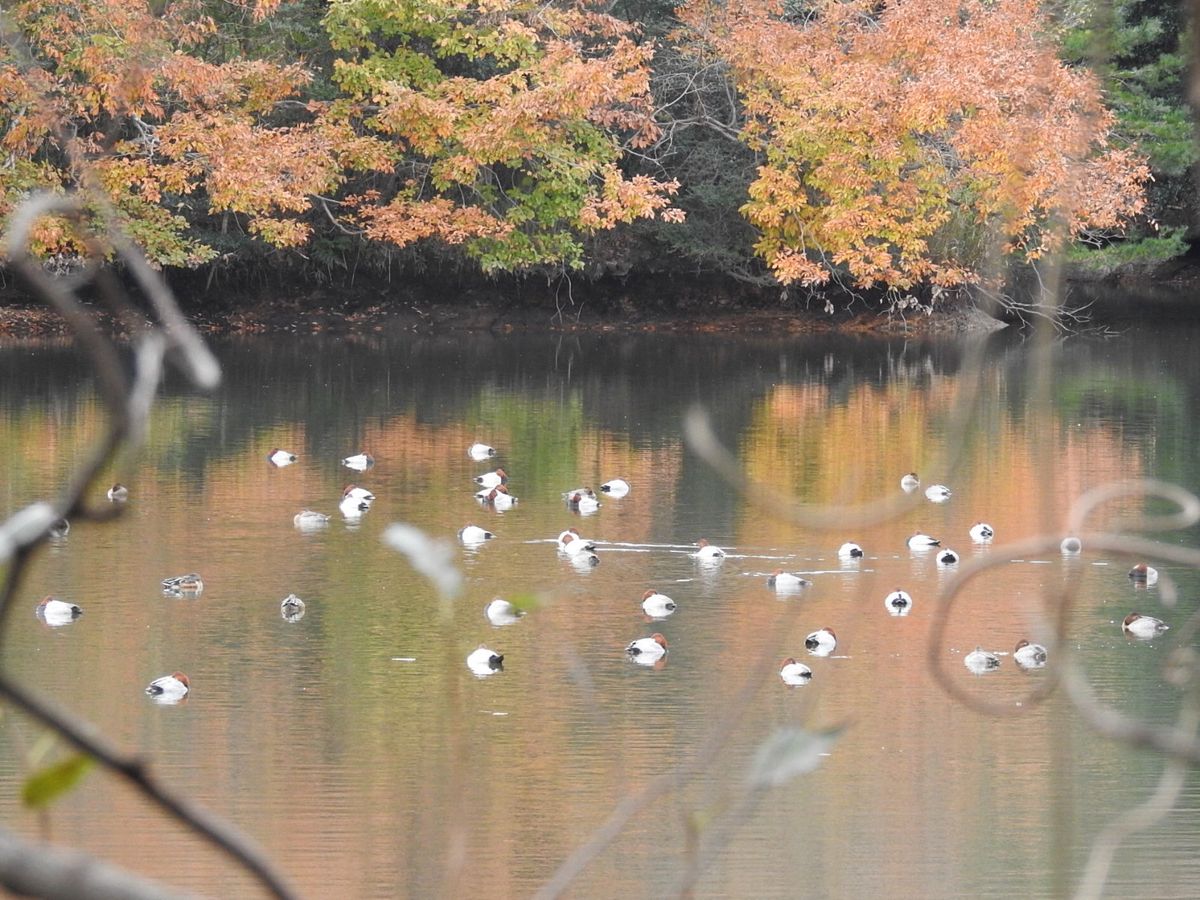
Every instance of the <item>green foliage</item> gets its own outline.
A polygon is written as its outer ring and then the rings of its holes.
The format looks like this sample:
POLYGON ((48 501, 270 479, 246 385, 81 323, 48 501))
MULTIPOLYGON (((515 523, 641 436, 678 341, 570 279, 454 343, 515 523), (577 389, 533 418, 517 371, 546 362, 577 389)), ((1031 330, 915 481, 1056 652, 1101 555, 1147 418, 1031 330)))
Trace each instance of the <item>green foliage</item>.
POLYGON ((1185 239, 1186 229, 1181 227, 1163 229, 1156 235, 1133 240, 1115 242, 1099 248, 1081 244, 1073 246, 1067 253, 1067 261, 1085 271, 1098 276, 1108 275, 1121 269, 1136 266, 1152 266, 1181 256, 1188 252, 1189 246, 1185 239))
POLYGON ((94 765, 94 760, 89 756, 81 754, 74 754, 56 763, 36 771, 25 780, 22 789, 22 804, 31 809, 44 809, 61 796, 73 789, 94 765))

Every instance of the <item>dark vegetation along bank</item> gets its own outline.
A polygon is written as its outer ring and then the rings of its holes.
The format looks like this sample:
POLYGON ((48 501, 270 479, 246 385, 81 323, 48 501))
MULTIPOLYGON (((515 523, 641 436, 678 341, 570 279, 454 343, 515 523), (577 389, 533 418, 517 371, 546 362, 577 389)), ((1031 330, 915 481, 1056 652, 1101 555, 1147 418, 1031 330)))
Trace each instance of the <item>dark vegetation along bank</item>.
MULTIPOLYGON (((960 320, 963 297, 1019 298, 1020 274, 1055 259, 1081 280, 1189 278, 1194 214, 1192 118, 1185 102, 1181 7, 1163 0, 1039 4, 1025 0, 966 0, 950 18, 941 0, 774 2, 586 2, 319 0, 84 0, 73 4, 28 0, 0 10, 0 203, 6 254, 29 251, 53 271, 72 274, 88 256, 109 255, 113 226, 131 236, 210 326, 249 330, 375 327, 384 320, 500 328, 534 326, 719 327, 736 316, 765 329, 960 320), (39 215, 14 235, 15 216, 44 191, 77 198, 77 212, 39 215)), ((0 325, 11 332, 36 315, 17 307, 0 325)), ((1001 308, 1019 319, 1019 300, 1001 308)))

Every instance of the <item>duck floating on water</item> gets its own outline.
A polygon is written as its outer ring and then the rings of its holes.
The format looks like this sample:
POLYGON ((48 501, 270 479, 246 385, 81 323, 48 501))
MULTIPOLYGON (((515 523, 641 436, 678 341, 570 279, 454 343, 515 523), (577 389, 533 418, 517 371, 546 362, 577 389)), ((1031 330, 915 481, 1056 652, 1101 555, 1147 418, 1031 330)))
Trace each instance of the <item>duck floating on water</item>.
POLYGON ((823 657, 829 655, 836 649, 837 639, 833 630, 829 628, 822 628, 807 635, 805 639, 805 648, 810 654, 823 657))
POLYGON ((942 548, 937 552, 936 561, 939 566, 946 567, 956 565, 960 562, 960 556, 954 550, 947 548, 942 548))
POLYGON ((1126 616, 1122 624, 1123 631, 1141 639, 1151 639, 1169 630, 1169 626, 1159 619, 1134 612, 1126 616))
POLYGON ((67 602, 53 596, 47 596, 38 603, 35 612, 38 618, 50 626, 57 627, 71 623, 83 613, 82 608, 75 604, 67 602))
POLYGON ((467 455, 474 461, 481 462, 497 455, 496 449, 484 443, 476 442, 467 449, 467 455))
POLYGON ((620 499, 627 495, 631 489, 629 485, 624 479, 613 479, 600 485, 600 491, 615 499, 620 499))
POLYGON ((668 596, 651 589, 644 593, 642 599, 642 608, 647 615, 653 618, 665 618, 674 613, 677 607, 676 603, 668 596))
POLYGON ((797 575, 780 570, 776 570, 767 580, 767 586, 780 593, 795 592, 811 586, 812 582, 797 575))
POLYGON ((1130 569, 1127 576, 1136 583, 1148 586, 1156 584, 1159 574, 1157 570, 1145 563, 1139 563, 1130 569))
POLYGON ((497 597, 490 601, 484 608, 485 616, 492 625, 499 626, 514 624, 525 615, 524 611, 505 599, 497 597))
POLYGON ((116 483, 109 488, 106 495, 109 501, 115 503, 121 503, 127 501, 129 496, 129 491, 127 487, 120 483, 116 483))
POLYGON ((1082 545, 1081 541, 1078 537, 1068 536, 1063 539, 1060 544, 1060 550, 1063 556, 1070 556, 1079 555, 1082 549, 1082 545))
POLYGON ((911 493, 919 488, 920 482, 918 475, 914 472, 910 472, 901 477, 900 484, 901 488, 907 493, 911 493))
POLYGON ((793 658, 789 657, 782 662, 779 674, 784 683, 790 685, 799 685, 808 684, 812 677, 812 670, 807 666, 798 662, 793 658))
POLYGON ((458 531, 458 536, 461 542, 465 544, 480 544, 495 537, 493 533, 473 524, 468 524, 458 531))
POLYGON ((940 540, 924 533, 917 533, 910 536, 907 541, 907 546, 913 550, 927 550, 940 545, 940 540))
POLYGON ((986 543, 991 541, 994 536, 994 529, 988 524, 984 522, 976 522, 969 530, 969 537, 976 543, 986 543))
POLYGON ((642 660, 654 660, 662 657, 667 653, 668 643, 666 638, 660 633, 656 632, 650 636, 633 640, 626 648, 627 655, 642 660))
POLYGON ((375 465, 375 458, 370 454, 365 452, 349 456, 341 459, 340 464, 348 468, 361 472, 365 471, 375 465))
POLYGON ((306 610, 306 606, 303 600, 293 593, 291 593, 280 602, 280 609, 282 618, 289 622, 296 622, 304 616, 306 610))
POLYGON ((885 596, 884 601, 885 607, 892 616, 906 616, 911 613, 913 606, 913 599, 910 594, 902 590, 898 589, 885 596))
POLYGON ((721 560, 726 556, 725 551, 719 547, 712 545, 705 539, 701 538, 697 543, 698 550, 691 555, 697 559, 703 561, 716 561, 721 560))
POLYGON ((838 554, 839 559, 846 560, 861 559, 865 555, 863 549, 859 544, 852 542, 846 542, 839 547, 838 554))
POLYGON ((205 585, 198 573, 189 573, 184 575, 170 577, 162 581, 163 593, 173 596, 197 595, 203 591, 205 585))
POLYGON ((931 501, 937 503, 942 503, 947 501, 951 498, 952 494, 951 490, 946 486, 941 484, 934 484, 925 489, 925 496, 931 501))
POLYGON ((1046 665, 1048 654, 1045 646, 1022 639, 1017 644, 1013 653, 1014 660, 1018 666, 1024 669, 1042 668, 1046 665))
POLYGON ((496 470, 477 476, 473 479, 476 484, 486 489, 490 489, 502 484, 506 484, 508 480, 508 476, 503 468, 497 468, 496 470))
POLYGON ((975 650, 967 654, 964 658, 964 665, 975 674, 982 674, 999 668, 1001 664, 1000 657, 977 646, 975 650))
POLYGON ((331 516, 309 509, 303 509, 293 517, 294 525, 301 530, 313 530, 321 528, 327 525, 331 516))
POLYGON ((280 468, 295 463, 298 457, 293 453, 277 448, 273 448, 269 453, 267 459, 275 467, 280 468))
POLYGON ((187 675, 179 671, 175 671, 170 675, 163 676, 155 679, 146 687, 145 692, 161 702, 170 703, 177 702, 190 693, 190 681, 187 675))
POLYGON ((485 677, 503 670, 504 655, 482 645, 469 654, 466 661, 469 668, 476 676, 485 677))

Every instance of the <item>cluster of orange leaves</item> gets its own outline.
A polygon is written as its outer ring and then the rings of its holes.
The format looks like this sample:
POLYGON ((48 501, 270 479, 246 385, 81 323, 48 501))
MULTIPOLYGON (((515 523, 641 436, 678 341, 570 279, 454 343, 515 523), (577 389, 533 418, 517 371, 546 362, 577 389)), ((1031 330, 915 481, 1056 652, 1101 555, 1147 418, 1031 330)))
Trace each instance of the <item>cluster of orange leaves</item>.
MULTIPOLYGON (((311 238, 317 203, 344 227, 359 227, 368 238, 400 245, 428 237, 455 244, 477 236, 503 241, 521 227, 581 233, 664 211, 675 185, 644 178, 624 180, 617 168, 623 133, 631 146, 643 146, 655 136, 648 82, 649 48, 631 39, 632 27, 577 0, 543 6, 515 0, 480 0, 457 6, 429 0, 430 21, 464 21, 454 30, 461 52, 496 57, 491 77, 440 76, 415 85, 391 73, 373 80, 369 90, 322 103, 303 99, 312 74, 302 67, 244 58, 218 64, 204 60, 203 46, 217 28, 199 0, 175 0, 156 12, 144 0, 24 0, 8 12, 32 58, 0 42, 0 150, 25 166, 0 175, 0 217, 7 215, 30 189, 98 186, 117 210, 129 218, 148 216, 181 240, 186 223, 165 210, 187 209, 192 218, 233 214, 235 222, 276 247, 300 246, 311 238), (563 181, 565 195, 580 194, 543 223, 498 201, 499 170, 518 179, 563 181), (582 146, 574 139, 583 123, 594 130, 582 146), (392 184, 390 194, 369 186, 392 184)), ((362 43, 337 63, 344 72, 370 56, 372 29, 410 8, 369 2, 363 6, 362 43)), ((64 223, 47 218, 34 237, 34 250, 49 255, 80 250, 64 223)), ((256 20, 270 14, 281 0, 236 0, 256 20)))
POLYGON ((1113 118, 1103 104, 1096 78, 1059 61, 1035 0, 890 0, 814 0, 802 21, 786 21, 782 4, 773 0, 691 0, 680 12, 691 34, 729 64, 745 106, 745 138, 766 156, 743 212, 761 233, 757 248, 782 283, 819 284, 842 272, 857 286, 907 288, 921 282, 949 285, 977 280, 979 264, 988 249, 1036 260, 1085 230, 1118 231, 1142 210, 1149 170, 1141 156, 1109 144, 1113 118))

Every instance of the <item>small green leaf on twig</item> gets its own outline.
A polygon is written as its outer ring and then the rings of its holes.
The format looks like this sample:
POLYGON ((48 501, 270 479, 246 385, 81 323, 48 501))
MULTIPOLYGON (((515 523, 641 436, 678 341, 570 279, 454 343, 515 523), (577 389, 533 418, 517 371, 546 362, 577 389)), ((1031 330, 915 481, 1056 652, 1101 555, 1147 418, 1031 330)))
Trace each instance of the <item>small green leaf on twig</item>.
POLYGON ((760 745, 751 764, 748 779, 751 787, 758 788, 774 787, 785 783, 795 776, 812 772, 819 766, 822 756, 830 750, 842 732, 841 727, 822 732, 813 732, 801 728, 785 727, 777 730, 760 745))
POLYGON ((41 809, 46 807, 58 797, 72 789, 93 765, 94 761, 90 756, 75 754, 52 765, 36 771, 26 779, 22 791, 22 801, 25 806, 32 809, 41 809))

